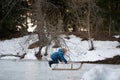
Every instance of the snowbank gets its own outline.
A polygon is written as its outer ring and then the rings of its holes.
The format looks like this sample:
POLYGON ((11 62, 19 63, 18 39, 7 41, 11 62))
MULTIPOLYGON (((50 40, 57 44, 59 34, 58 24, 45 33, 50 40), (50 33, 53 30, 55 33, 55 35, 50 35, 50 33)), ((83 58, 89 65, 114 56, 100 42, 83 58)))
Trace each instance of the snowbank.
POLYGON ((104 67, 106 66, 102 67, 104 66, 97 66, 93 68, 89 71, 84 74, 81 80, 120 80, 120 68, 115 69, 104 67))

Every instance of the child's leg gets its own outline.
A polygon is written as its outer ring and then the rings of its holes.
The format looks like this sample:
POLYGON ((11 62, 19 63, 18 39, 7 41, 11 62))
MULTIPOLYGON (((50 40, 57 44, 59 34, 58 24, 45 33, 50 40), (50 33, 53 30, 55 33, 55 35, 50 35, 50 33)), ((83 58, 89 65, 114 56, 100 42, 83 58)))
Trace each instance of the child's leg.
POLYGON ((49 66, 51 67, 52 64, 58 64, 58 62, 59 64, 58 59, 52 59, 52 61, 49 61, 49 66))
POLYGON ((52 59, 53 64, 59 63, 57 59, 52 59))
POLYGON ((53 63, 53 61, 49 61, 49 64, 50 68, 53 63))

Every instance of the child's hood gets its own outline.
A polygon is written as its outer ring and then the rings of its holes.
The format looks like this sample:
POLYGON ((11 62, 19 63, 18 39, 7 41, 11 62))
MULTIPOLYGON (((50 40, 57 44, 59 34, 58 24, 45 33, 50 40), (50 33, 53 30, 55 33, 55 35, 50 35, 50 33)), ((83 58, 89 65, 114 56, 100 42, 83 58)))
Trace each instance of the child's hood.
POLYGON ((57 50, 60 52, 63 52, 62 49, 57 50))

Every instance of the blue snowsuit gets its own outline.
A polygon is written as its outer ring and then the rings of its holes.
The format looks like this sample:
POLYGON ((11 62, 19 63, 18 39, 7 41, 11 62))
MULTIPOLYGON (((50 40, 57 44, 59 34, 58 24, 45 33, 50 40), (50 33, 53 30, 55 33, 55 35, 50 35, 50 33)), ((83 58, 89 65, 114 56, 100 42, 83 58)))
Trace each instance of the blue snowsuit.
POLYGON ((57 63, 59 63, 59 61, 62 62, 62 61, 66 63, 67 63, 67 61, 64 57, 64 53, 61 48, 60 50, 59 48, 58 52, 56 52, 51 55, 52 63, 52 64, 57 63))

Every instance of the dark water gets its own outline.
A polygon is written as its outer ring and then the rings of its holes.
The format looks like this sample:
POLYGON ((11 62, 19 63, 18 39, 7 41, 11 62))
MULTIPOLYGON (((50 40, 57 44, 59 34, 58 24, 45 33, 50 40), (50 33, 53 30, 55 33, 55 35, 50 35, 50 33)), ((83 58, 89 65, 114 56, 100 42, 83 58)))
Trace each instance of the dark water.
MULTIPOLYGON (((44 61, 28 60, 0 60, 0 80, 80 80, 83 74, 88 71, 97 64, 84 64, 81 69, 72 71, 67 71, 69 70, 65 71, 61 70, 62 71, 54 71, 50 69, 52 68, 49 68, 48 63, 44 61)), ((117 65, 106 65, 114 68, 119 67, 120 67, 120 64, 119 66, 117 65)))

